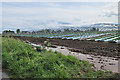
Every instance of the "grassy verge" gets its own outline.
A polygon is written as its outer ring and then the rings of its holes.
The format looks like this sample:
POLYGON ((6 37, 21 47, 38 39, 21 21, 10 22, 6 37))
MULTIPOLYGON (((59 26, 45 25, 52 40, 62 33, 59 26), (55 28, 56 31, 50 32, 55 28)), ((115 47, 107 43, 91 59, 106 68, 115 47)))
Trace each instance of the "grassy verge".
POLYGON ((2 41, 2 59, 2 65, 3 69, 5 69, 8 73, 10 78, 80 78, 78 77, 84 78, 88 77, 93 78, 98 78, 98 77, 102 78, 109 77, 113 77, 110 72, 106 72, 100 71, 95 72, 91 67, 93 65, 90 65, 87 61, 83 61, 79 60, 74 57, 69 55, 67 56, 65 56, 58 52, 53 52, 50 50, 51 51, 38 52, 32 48, 33 47, 24 42, 20 40, 16 40, 12 38, 3 38, 2 41))

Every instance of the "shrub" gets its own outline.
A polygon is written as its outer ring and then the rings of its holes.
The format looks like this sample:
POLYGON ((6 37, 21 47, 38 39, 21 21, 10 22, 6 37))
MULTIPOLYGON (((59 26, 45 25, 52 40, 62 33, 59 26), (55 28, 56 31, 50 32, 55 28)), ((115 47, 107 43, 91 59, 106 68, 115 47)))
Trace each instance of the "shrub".
POLYGON ((36 50, 39 52, 45 52, 46 51, 46 47, 44 46, 36 46, 36 50))
POLYGON ((44 40, 44 45, 50 47, 51 47, 51 42, 50 44, 49 40, 48 38, 45 42, 44 40))

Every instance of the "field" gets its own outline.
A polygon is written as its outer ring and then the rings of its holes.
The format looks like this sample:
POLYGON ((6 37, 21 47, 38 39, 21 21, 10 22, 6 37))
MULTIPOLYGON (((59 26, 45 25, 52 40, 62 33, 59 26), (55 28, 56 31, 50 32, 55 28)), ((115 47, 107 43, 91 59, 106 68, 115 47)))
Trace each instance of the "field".
POLYGON ((55 38, 46 38, 32 37, 23 37, 15 36, 14 38, 18 39, 17 38, 25 41, 29 41, 36 44, 43 44, 46 39, 49 39, 51 44, 54 45, 63 46, 75 49, 77 49, 77 53, 78 52, 85 54, 90 54, 103 56, 112 57, 119 58, 120 56, 119 51, 120 53, 119 48, 118 44, 119 45, 120 44, 115 43, 105 42, 101 42, 86 40, 82 40, 74 39, 76 40, 71 39, 67 39, 55 38))
POLYGON ((87 61, 83 61, 79 60, 74 57, 69 55, 67 56, 65 56, 58 52, 54 52, 50 50, 51 51, 43 50, 40 52, 38 52, 32 48, 32 46, 26 43, 25 42, 18 39, 8 38, 2 38, 2 68, 5 69, 8 74, 10 78, 84 78, 88 77, 93 78, 97 78, 116 77, 115 74, 110 73, 112 72, 97 71, 97 72, 92 69, 91 67, 95 65, 90 65, 87 61))
POLYGON ((97 40, 102 41, 113 41, 119 43, 120 43, 119 39, 120 41, 119 37, 120 39, 120 35, 119 31, 84 31, 82 32, 62 32, 58 33, 60 32, 52 33, 47 33, 33 34, 23 34, 17 35, 15 36, 20 36, 35 37, 42 37, 51 38, 55 38, 70 39, 83 39, 92 40, 99 41, 97 40))

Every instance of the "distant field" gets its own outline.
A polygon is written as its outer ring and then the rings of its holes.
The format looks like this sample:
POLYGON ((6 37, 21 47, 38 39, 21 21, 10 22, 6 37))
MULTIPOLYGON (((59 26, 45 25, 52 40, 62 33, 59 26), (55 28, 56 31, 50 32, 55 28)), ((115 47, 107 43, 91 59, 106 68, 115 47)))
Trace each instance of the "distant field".
POLYGON ((88 40, 89 39, 97 41, 99 40, 106 41, 114 41, 118 43, 120 43, 119 39, 120 41, 119 37, 120 39, 120 35, 119 31, 94 31, 92 32, 86 31, 82 32, 69 32, 61 33, 63 32, 59 33, 51 33, 47 34, 49 33, 44 34, 44 33, 39 34, 35 34, 29 35, 31 34, 27 34, 15 35, 17 36, 21 36, 36 37, 42 37, 51 38, 55 38, 70 39, 87 39, 88 40))

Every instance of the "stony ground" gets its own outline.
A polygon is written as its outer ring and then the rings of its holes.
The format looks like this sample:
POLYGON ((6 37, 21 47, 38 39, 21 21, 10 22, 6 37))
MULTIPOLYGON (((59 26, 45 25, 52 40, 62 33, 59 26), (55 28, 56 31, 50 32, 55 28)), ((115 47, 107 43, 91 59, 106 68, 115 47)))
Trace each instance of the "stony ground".
POLYGON ((0 69, 0 79, 5 79, 9 80, 9 78, 8 74, 4 71, 0 69))

